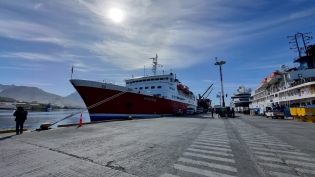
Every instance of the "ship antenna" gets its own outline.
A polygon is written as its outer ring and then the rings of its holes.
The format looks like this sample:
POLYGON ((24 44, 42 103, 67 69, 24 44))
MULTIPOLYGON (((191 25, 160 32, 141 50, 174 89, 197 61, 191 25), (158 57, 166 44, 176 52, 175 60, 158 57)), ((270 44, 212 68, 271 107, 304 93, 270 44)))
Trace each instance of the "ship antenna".
POLYGON ((151 58, 149 59, 153 59, 153 63, 152 70, 153 74, 156 75, 157 67, 164 67, 162 65, 158 64, 157 60, 158 56, 157 53, 155 58, 151 58))

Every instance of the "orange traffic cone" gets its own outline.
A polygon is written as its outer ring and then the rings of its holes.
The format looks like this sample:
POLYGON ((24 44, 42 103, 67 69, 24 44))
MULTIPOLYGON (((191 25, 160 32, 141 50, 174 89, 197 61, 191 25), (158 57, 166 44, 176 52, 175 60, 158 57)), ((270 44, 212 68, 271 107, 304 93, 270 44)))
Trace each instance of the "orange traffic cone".
POLYGON ((79 124, 78 126, 81 127, 82 125, 82 112, 81 114, 79 124))

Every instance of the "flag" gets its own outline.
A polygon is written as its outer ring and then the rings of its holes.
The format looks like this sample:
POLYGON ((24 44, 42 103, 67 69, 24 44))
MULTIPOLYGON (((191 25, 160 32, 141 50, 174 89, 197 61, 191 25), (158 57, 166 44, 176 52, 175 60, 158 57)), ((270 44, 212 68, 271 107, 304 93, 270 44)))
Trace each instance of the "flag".
POLYGON ((221 95, 217 94, 217 98, 220 98, 220 96, 221 95))
POLYGON ((71 70, 73 74, 73 64, 72 66, 72 69, 71 70))

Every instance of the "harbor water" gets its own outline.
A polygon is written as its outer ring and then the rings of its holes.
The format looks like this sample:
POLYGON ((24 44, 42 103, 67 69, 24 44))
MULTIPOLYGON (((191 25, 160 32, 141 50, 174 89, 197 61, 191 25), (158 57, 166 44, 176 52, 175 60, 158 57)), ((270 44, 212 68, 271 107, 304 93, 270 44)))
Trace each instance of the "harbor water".
MULTIPOLYGON (((28 111, 28 114, 27 119, 24 124, 24 128, 26 128, 29 130, 34 130, 39 128, 42 123, 48 122, 53 123, 71 114, 72 113, 78 112, 80 110, 55 110, 57 111, 47 112, 34 112, 28 111)), ((15 129, 15 118, 13 115, 14 111, 12 110, 0 110, 0 130, 13 129, 15 129)), ((50 127, 53 128, 57 128, 58 125, 64 124, 68 124, 79 123, 80 118, 80 114, 77 114, 72 117, 65 119, 50 127)), ((82 118, 83 122, 90 122, 90 118, 87 110, 82 113, 82 118)))

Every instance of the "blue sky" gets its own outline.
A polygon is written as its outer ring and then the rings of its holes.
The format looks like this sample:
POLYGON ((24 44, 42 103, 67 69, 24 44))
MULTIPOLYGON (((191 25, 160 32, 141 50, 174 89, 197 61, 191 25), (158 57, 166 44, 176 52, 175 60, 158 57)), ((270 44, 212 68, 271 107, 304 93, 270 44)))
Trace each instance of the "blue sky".
POLYGON ((23 1, 1 0, 0 5, 0 84, 11 85, 35 86, 51 93, 66 96, 75 91, 69 82, 72 64, 74 68, 74 78, 102 81, 112 81, 123 86, 123 79, 144 74, 144 65, 147 74, 151 75, 151 58, 158 54, 158 62, 164 66, 158 69, 158 74, 169 73, 171 69, 183 84, 188 86, 196 95, 201 94, 213 83, 213 90, 209 98, 214 99, 214 103, 218 104, 219 100, 214 97, 220 90, 220 82, 219 67, 214 65, 216 57, 227 62, 223 67, 224 92, 228 94, 227 103, 231 100, 229 98, 240 85, 253 89, 258 86, 261 80, 272 72, 279 69, 280 65, 294 66, 292 60, 299 55, 290 49, 289 40, 285 37, 301 32, 315 32, 315 0, 239 0, 235 1, 229 0, 122 0, 109 1, 101 0, 73 0, 61 1, 27 0, 23 1), (111 16, 112 9, 118 9, 118 16, 111 16))

